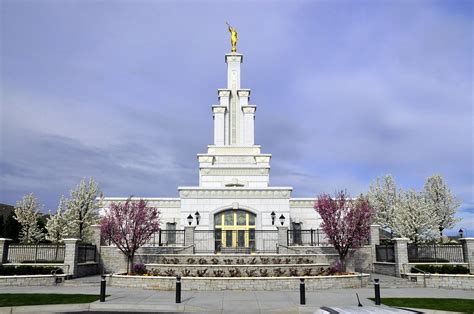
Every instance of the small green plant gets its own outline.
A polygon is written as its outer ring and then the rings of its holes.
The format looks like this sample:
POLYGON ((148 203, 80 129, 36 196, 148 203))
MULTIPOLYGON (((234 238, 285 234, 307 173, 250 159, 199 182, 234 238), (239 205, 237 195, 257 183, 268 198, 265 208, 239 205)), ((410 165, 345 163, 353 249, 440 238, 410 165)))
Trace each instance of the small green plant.
POLYGON ((257 260, 255 257, 253 258, 249 261, 249 264, 253 264, 251 265, 257 264, 257 260))
POLYGON ((272 260, 273 264, 281 264, 282 263, 282 259, 280 258, 273 258, 272 260))
POLYGON ((245 272, 246 273, 248 277, 255 277, 256 271, 256 269, 249 269, 245 270, 245 272))
POLYGON ((259 270, 261 277, 267 277, 268 275, 268 270, 266 269, 259 269, 259 270))
POLYGON ((219 259, 215 258, 212 258, 211 261, 212 264, 215 265, 219 264, 219 259))
POLYGON ((207 270, 207 267, 206 269, 198 270, 197 269, 197 273, 198 277, 202 277, 206 274, 207 270))
POLYGON ((167 269, 169 270, 165 270, 165 274, 168 276, 174 276, 175 274, 175 270, 173 269, 167 269))
POLYGON ((306 276, 311 276, 312 270, 311 268, 306 268, 304 269, 303 270, 303 275, 306 276))
POLYGON ((236 269, 229 269, 229 273, 230 277, 240 277, 241 275, 241 273, 239 269, 235 268, 236 269))
POLYGON ((275 270, 274 268, 274 272, 275 276, 280 277, 278 276, 282 276, 287 272, 284 269, 280 268, 276 268, 275 270))
POLYGON ((289 272, 290 276, 298 276, 298 270, 295 268, 289 268, 289 272))
POLYGON ((285 258, 285 264, 291 264, 291 259, 289 258, 285 258))
POLYGON ((297 259, 296 263, 299 264, 303 264, 304 263, 304 259, 301 257, 297 259))
POLYGON ((242 257, 241 259, 237 259, 236 262, 236 263, 240 265, 244 265, 245 263, 245 261, 242 257))
POLYGON ((219 269, 218 270, 214 270, 213 272, 215 277, 223 277, 224 275, 224 271, 219 269))
POLYGON ((162 258, 162 263, 165 264, 169 264, 170 263, 168 259, 165 257, 162 258))
POLYGON ((185 269, 182 271, 182 276, 185 277, 189 277, 191 273, 191 270, 185 269))
POLYGON ((193 258, 188 258, 187 261, 188 264, 195 264, 196 262, 197 261, 193 258))
POLYGON ((260 259, 261 259, 262 264, 269 264, 270 260, 269 258, 265 258, 261 257, 260 259))
POLYGON ((208 263, 206 259, 202 258, 199 259, 199 264, 204 265, 208 263))
POLYGON ((179 264, 179 259, 177 258, 173 258, 172 260, 171 258, 171 263, 174 264, 179 264))
POLYGON ((224 263, 227 265, 231 265, 233 261, 232 259, 224 259, 224 263))
POLYGON ((153 269, 147 273, 150 275, 153 276, 161 276, 161 272, 157 269, 153 269))

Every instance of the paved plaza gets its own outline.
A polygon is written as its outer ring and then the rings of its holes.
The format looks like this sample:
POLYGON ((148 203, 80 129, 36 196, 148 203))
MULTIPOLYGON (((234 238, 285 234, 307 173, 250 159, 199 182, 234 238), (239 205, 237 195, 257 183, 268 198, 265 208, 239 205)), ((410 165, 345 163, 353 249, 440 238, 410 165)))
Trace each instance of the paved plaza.
MULTIPOLYGON (((306 305, 299 305, 299 291, 255 291, 251 292, 227 291, 208 292, 204 291, 182 291, 182 304, 175 304, 175 291, 159 291, 127 288, 107 287, 108 296, 105 303, 96 302, 85 305, 62 305, 36 306, 16 308, 0 308, 0 313, 12 313, 31 312, 40 313, 78 311, 117 311, 172 312, 230 313, 310 313, 317 312, 322 307, 353 307, 351 311, 364 310, 369 306, 374 306, 373 302, 367 298, 374 296, 373 288, 323 290, 319 291, 306 292, 306 305), (356 293, 358 292, 361 302, 366 308, 357 308, 357 300, 356 293)), ((451 298, 473 298, 473 291, 454 290, 427 288, 400 288, 396 289, 382 289, 381 293, 382 297, 428 297, 451 298)), ((99 285, 82 286, 32 287, 0 287, 0 293, 65 293, 99 294, 99 285)), ((382 305, 379 312, 383 309, 390 310, 382 305)))

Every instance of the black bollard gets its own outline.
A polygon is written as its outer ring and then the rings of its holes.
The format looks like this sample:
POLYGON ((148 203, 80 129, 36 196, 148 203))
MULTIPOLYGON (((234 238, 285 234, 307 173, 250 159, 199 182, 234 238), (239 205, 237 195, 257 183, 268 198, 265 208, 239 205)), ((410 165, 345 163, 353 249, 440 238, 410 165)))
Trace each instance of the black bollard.
POLYGON ((178 275, 177 274, 176 281, 176 303, 181 303, 181 277, 178 275))
POLYGON ((105 302, 106 290, 106 276, 104 275, 102 275, 101 278, 100 296, 100 302, 105 302))
POLYGON ((380 291, 379 279, 374 279, 375 298, 375 303, 376 305, 380 305, 381 304, 380 291))
POLYGON ((305 287, 304 278, 301 278, 300 281, 300 303, 301 305, 305 305, 305 287))

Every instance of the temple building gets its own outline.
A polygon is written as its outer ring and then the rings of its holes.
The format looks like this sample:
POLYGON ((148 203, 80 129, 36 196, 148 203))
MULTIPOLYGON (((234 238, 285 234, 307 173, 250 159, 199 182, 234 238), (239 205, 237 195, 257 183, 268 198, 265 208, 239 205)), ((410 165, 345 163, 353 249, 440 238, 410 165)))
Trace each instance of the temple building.
MULTIPOLYGON (((276 231, 276 226, 285 226, 292 232, 294 242, 302 241, 299 230, 319 229, 321 219, 313 208, 315 198, 292 198, 293 187, 287 186, 270 186, 270 168, 271 154, 262 153, 260 145, 255 144, 254 127, 257 106, 250 102, 251 89, 241 88, 241 66, 244 56, 236 51, 225 55, 225 61, 227 65, 227 88, 218 89, 218 103, 212 106, 214 134, 214 143, 208 146, 206 153, 197 154, 199 165, 199 186, 178 186, 179 198, 145 198, 150 206, 158 207, 161 212, 163 235, 153 241, 165 242, 169 245, 180 242, 180 231, 187 226, 195 226, 195 241, 207 231, 207 239, 202 238, 205 247, 201 247, 202 251, 212 251, 217 252, 234 249, 240 252, 255 251, 271 251, 275 241, 265 237, 265 231, 276 231)), ((105 202, 126 200, 124 197, 106 197, 105 202)))

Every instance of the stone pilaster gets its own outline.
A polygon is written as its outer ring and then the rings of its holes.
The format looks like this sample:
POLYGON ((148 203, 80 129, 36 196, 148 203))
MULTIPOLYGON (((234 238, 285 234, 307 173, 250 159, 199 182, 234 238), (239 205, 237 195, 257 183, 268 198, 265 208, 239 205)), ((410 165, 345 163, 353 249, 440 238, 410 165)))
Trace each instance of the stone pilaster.
POLYGON ((284 226, 277 226, 278 232, 278 244, 279 246, 283 245, 284 246, 288 246, 288 227, 284 226))
POLYGON ((64 265, 68 265, 69 269, 67 274, 68 276, 73 278, 77 275, 79 246, 80 239, 72 238, 68 239, 64 239, 63 241, 65 244, 65 256, 64 265))
POLYGON ((101 260, 101 244, 102 246, 101 232, 100 225, 92 225, 91 227, 93 232, 92 237, 92 244, 96 246, 97 261, 99 264, 99 270, 98 268, 99 273, 102 273, 103 268, 103 264, 101 260))
POLYGON ((474 273, 474 238, 461 238, 460 241, 462 243, 463 253, 464 262, 469 264, 468 265, 470 270, 470 273, 474 273))
POLYGON ((186 226, 184 227, 185 231, 185 244, 186 246, 194 244, 194 231, 196 227, 194 226, 186 226))
POLYGON ((0 265, 7 262, 8 252, 8 248, 9 244, 12 240, 8 238, 0 238, 0 265))
POLYGON ((380 225, 379 225, 374 224, 370 226, 370 241, 372 260, 372 265, 375 261, 376 263, 376 245, 379 245, 380 243, 380 225))
POLYGON ((401 277, 401 275, 404 271, 404 267, 407 267, 408 261, 408 251, 407 246, 409 239, 407 238, 394 238, 394 244, 395 266, 395 273, 397 277, 401 277))

